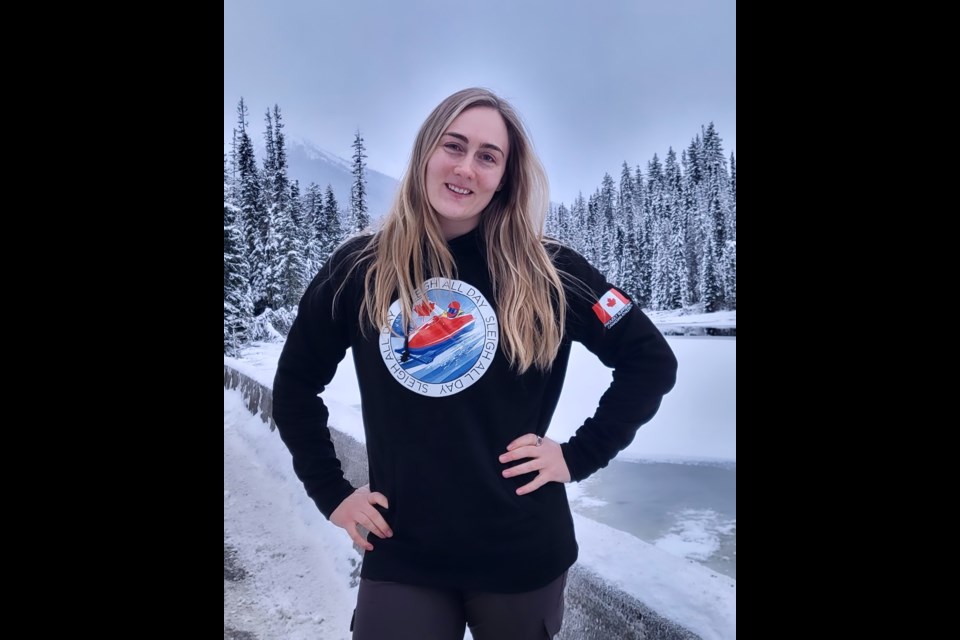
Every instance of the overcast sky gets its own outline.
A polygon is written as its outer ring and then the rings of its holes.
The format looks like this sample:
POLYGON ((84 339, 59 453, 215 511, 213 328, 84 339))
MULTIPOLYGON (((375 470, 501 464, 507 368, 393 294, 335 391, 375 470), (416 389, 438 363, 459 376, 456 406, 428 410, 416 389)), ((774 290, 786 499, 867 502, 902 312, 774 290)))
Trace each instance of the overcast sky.
POLYGON ((713 120, 727 156, 736 149, 736 0, 488 0, 471 4, 434 0, 224 0, 224 140, 229 141, 241 95, 250 109, 249 121, 254 137, 262 141, 265 111, 278 103, 288 136, 303 137, 344 158, 350 158, 354 130, 359 129, 365 140, 369 167, 399 179, 405 169, 415 134, 430 110, 446 96, 468 86, 486 86, 506 98, 520 111, 549 174, 552 200, 570 203, 580 189, 586 196, 598 187, 605 171, 618 179, 622 161, 644 169, 655 151, 662 160, 671 145, 678 154, 704 126, 713 120))

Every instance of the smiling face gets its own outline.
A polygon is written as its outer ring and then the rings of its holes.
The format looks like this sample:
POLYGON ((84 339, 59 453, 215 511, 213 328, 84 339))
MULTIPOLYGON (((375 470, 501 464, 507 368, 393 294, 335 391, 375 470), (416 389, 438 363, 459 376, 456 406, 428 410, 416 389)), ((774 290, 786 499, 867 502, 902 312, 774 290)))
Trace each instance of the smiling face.
POLYGON ((505 172, 509 147, 509 138, 506 124, 497 110, 489 107, 475 107, 462 112, 450 125, 441 137, 438 145, 429 158, 426 169, 426 186, 429 203, 437 213, 440 225, 446 238, 450 239, 465 234, 478 226, 482 212, 499 189, 505 172))

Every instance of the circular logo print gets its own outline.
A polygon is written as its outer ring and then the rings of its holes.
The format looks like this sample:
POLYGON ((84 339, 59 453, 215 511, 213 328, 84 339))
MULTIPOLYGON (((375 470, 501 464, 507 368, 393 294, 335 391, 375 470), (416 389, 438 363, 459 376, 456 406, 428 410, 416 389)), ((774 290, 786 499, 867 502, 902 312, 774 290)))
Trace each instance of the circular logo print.
POLYGON ((389 326, 381 329, 380 344, 381 356, 395 380, 412 391, 431 397, 441 397, 455 394, 472 385, 484 375, 492 363, 499 341, 498 321, 493 308, 479 291, 464 281, 434 278, 425 282, 421 290, 415 292, 421 301, 414 309, 412 320, 406 330, 403 326, 399 301, 394 301, 389 310, 389 326))

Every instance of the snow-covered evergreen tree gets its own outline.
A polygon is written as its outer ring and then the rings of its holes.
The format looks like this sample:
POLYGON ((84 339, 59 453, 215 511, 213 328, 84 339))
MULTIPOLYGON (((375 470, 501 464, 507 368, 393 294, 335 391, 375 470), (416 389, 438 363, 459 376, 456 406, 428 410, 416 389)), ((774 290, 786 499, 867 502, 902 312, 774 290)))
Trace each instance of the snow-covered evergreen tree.
POLYGON ((592 231, 589 226, 590 225, 589 214, 587 203, 581 191, 575 199, 571 211, 571 227, 577 231, 570 236, 570 246, 589 260, 590 258, 590 246, 589 242, 592 231))
POLYGON ((732 231, 731 216, 732 205, 731 200, 730 180, 720 137, 711 121, 703 133, 703 154, 702 163, 704 170, 703 182, 704 186, 703 200, 707 207, 706 233, 711 234, 712 251, 707 253, 713 258, 719 292, 715 309, 729 308, 727 297, 727 289, 731 279, 730 271, 731 265, 735 265, 735 258, 731 259, 730 251, 735 250, 735 243, 730 237, 732 231))
POLYGON ((592 265, 603 271, 602 253, 603 249, 603 220, 600 208, 600 192, 599 187, 587 200, 587 222, 585 228, 585 255, 592 265))
POLYGON ((602 179, 598 202, 599 210, 599 219, 601 227, 599 237, 600 244, 599 249, 600 261, 597 266, 606 276, 609 282, 619 282, 620 275, 618 253, 620 249, 619 243, 623 240, 619 229, 618 218, 616 210, 617 196, 615 184, 609 173, 605 173, 602 179))
POLYGON ((731 182, 730 186, 731 202, 730 214, 728 219, 727 240, 725 249, 724 266, 726 299, 727 305, 730 309, 736 309, 736 164, 734 155, 731 151, 730 163, 731 173, 731 182))
POLYGON ((291 242, 295 242, 295 238, 290 238, 287 234, 296 232, 290 219, 290 195, 285 146, 279 109, 275 104, 273 113, 268 109, 266 116, 265 147, 266 151, 263 170, 263 184, 266 200, 268 225, 265 232, 266 242, 266 254, 270 269, 266 280, 267 306, 273 309, 278 309, 285 306, 285 302, 292 294, 287 290, 294 278, 290 271, 288 250, 291 242))
POLYGON ((351 191, 351 214, 353 225, 352 231, 363 231, 369 224, 369 217, 367 209, 365 167, 364 161, 366 157, 362 138, 359 130, 357 130, 353 144, 353 183, 351 191))
POLYGON ((622 230, 622 243, 617 252, 618 257, 619 275, 618 284, 631 299, 636 299, 639 293, 638 272, 636 256, 638 249, 636 206, 636 196, 634 192, 636 183, 628 165, 624 160, 621 170, 618 206, 622 230))
POLYGON ((634 171, 635 185, 633 191, 634 198, 636 249, 633 256, 633 261, 636 266, 636 288, 635 293, 642 306, 650 307, 652 274, 651 267, 652 227, 650 222, 647 187, 639 164, 634 171))
MULTIPOLYGON (((623 162, 618 186, 608 172, 588 200, 580 192, 572 204, 550 204, 545 233, 578 251, 642 306, 656 310, 698 305, 706 312, 736 308, 736 156, 731 152, 728 172, 719 134, 711 122, 678 157, 671 147, 663 164, 655 153, 645 174, 623 162)), ((369 227, 363 139, 357 130, 353 145, 353 183, 349 206, 341 209, 329 184, 324 192, 313 182, 301 197, 298 183, 289 183, 283 128, 278 105, 266 114, 266 156, 259 171, 246 123, 246 107, 241 97, 229 158, 224 155, 224 353, 258 336, 272 335, 266 326, 289 321, 307 283, 345 238, 369 227), (255 319, 269 304, 275 311, 255 319)))
POLYGON ((264 183, 270 189, 269 206, 270 229, 268 235, 268 255, 271 265, 270 276, 268 280, 268 305, 274 309, 295 307, 302 293, 305 268, 303 261, 304 249, 302 239, 306 231, 301 228, 299 209, 299 186, 295 191, 290 185, 284 128, 279 106, 275 104, 272 113, 267 113, 267 128, 266 155, 263 172, 270 175, 270 180, 264 183))
POLYGON ((313 213, 306 207, 307 193, 301 194, 299 180, 294 180, 291 185, 290 192, 291 211, 294 224, 297 230, 298 239, 301 255, 302 270, 300 275, 301 281, 301 292, 297 297, 298 301, 300 296, 313 275, 310 262, 311 254, 310 245, 314 236, 313 213))
POLYGON ((558 239, 559 235, 559 227, 560 225, 558 208, 551 201, 549 204, 544 226, 544 232, 545 236, 558 239))
POLYGON ((682 300, 682 306, 692 306, 700 301, 700 276, 702 255, 704 250, 702 221, 705 215, 700 208, 700 185, 694 178, 702 173, 695 167, 695 160, 698 156, 699 137, 681 154, 681 163, 683 170, 683 219, 685 242, 683 256, 683 263, 685 283, 683 287, 685 294, 682 300))
POLYGON ((571 214, 569 209, 561 202, 556 208, 556 218, 557 222, 556 229, 554 233, 554 237, 561 242, 567 244, 572 234, 571 223, 571 214))
POLYGON ((321 263, 325 263, 329 257, 348 235, 347 228, 341 221, 341 211, 333 191, 332 186, 328 183, 325 193, 325 200, 323 210, 323 224, 324 234, 322 242, 321 263))
POLYGON ((277 153, 276 144, 273 127, 273 116, 268 108, 265 114, 265 130, 264 134, 265 154, 263 162, 261 184, 264 194, 264 200, 267 212, 272 216, 276 200, 276 187, 274 180, 277 168, 277 153))
POLYGON ((711 233, 705 237, 704 255, 701 261, 700 288, 700 295, 703 311, 707 313, 721 310, 721 297, 722 293, 717 270, 717 252, 714 244, 715 238, 711 233))
POLYGON ((644 261, 649 261, 650 269, 650 297, 648 301, 649 307, 654 310, 664 309, 668 284, 668 275, 669 235, 664 223, 664 183, 663 168, 658 156, 654 154, 653 159, 648 163, 647 180, 647 209, 645 213, 645 233, 647 244, 642 251, 644 261))
POLYGON ((276 264, 276 271, 278 275, 278 290, 281 297, 277 299, 277 308, 283 307, 290 310, 295 309, 305 287, 304 278, 303 249, 301 241, 298 182, 294 184, 288 197, 289 202, 285 212, 278 209, 278 257, 276 264))
POLYGON ((735 156, 733 152, 731 152, 730 164, 731 172, 731 195, 732 201, 735 208, 736 202, 736 167, 735 156))
POLYGON ((224 354, 236 355, 240 347, 248 340, 253 311, 248 276, 249 266, 246 259, 246 243, 241 227, 241 210, 233 199, 232 183, 228 178, 226 159, 226 154, 224 160, 224 316, 223 320, 224 354))
POLYGON ((736 309, 736 166, 734 153, 730 157, 730 173, 726 168, 719 137, 712 123, 694 138, 678 160, 676 152, 670 147, 663 164, 655 153, 647 168, 646 180, 639 166, 633 171, 623 162, 618 188, 606 174, 600 187, 585 202, 582 192, 568 211, 563 203, 551 208, 548 219, 550 232, 564 240, 605 273, 643 307, 662 310, 699 305, 707 310, 736 309), (614 197, 611 217, 610 196, 614 197))
POLYGON ((666 283, 667 289, 664 294, 663 309, 676 309, 681 307, 685 288, 685 275, 683 250, 685 239, 682 182, 682 176, 675 152, 671 146, 668 151, 664 167, 664 222, 666 229, 668 247, 666 283))
POLYGON ((306 235, 304 243, 305 251, 305 268, 306 278, 308 282, 317 272, 322 265, 322 239, 321 227, 323 220, 323 194, 316 182, 311 182, 302 199, 303 224, 306 231, 306 235))
POLYGON ((260 314, 267 307, 267 280, 270 270, 270 264, 266 257, 267 245, 267 233, 269 226, 263 193, 252 142, 248 133, 247 110, 242 97, 238 105, 237 150, 237 168, 239 203, 241 214, 243 231, 247 247, 248 273, 255 316, 260 314))

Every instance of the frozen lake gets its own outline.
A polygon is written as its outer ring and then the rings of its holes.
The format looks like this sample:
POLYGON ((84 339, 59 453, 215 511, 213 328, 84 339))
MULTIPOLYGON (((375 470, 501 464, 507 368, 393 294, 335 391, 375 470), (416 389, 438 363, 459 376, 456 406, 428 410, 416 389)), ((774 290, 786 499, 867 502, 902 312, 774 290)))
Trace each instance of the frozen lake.
POLYGON ((736 578, 736 462, 691 462, 679 463, 620 461, 615 459, 609 465, 578 485, 567 485, 572 508, 580 514, 635 536, 672 554, 693 560, 729 577, 736 578))

